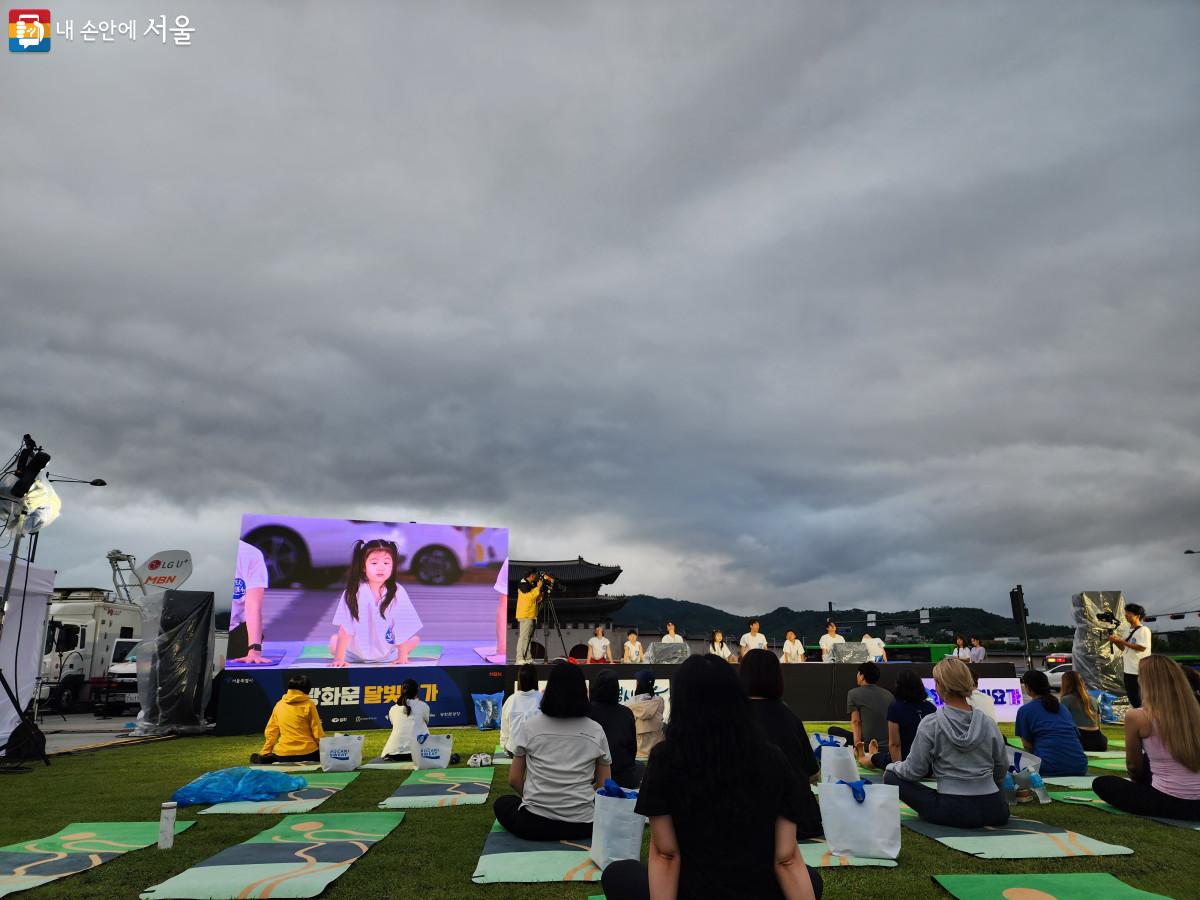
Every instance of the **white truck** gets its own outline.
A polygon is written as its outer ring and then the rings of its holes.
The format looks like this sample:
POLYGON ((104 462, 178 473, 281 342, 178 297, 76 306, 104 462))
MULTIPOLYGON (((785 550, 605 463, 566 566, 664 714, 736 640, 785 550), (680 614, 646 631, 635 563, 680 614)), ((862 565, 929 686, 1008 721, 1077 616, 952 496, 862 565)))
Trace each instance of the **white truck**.
MULTIPOLYGON (((137 605, 119 600, 113 591, 94 587, 56 588, 51 595, 46 643, 41 668, 40 702, 51 702, 61 711, 71 710, 79 703, 91 700, 107 688, 110 668, 116 656, 122 660, 141 637, 141 610, 137 605)), ((133 703, 137 703, 135 686, 133 690, 133 703)))

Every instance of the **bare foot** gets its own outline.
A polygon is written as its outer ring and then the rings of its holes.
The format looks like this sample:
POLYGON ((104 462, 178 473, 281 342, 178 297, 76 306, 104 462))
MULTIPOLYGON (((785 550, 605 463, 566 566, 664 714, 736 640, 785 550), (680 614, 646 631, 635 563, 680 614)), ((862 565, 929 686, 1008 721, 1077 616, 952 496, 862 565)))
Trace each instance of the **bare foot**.
POLYGON ((869 758, 864 751, 864 745, 862 741, 855 743, 854 747, 857 760, 860 765, 869 765, 869 758))

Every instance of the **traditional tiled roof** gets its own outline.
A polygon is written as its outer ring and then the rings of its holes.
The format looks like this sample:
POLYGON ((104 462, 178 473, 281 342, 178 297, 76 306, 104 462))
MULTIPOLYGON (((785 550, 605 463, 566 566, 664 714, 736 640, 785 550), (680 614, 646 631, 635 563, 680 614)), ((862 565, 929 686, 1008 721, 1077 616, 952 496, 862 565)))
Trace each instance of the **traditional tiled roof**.
POLYGON ((530 569, 544 570, 552 576, 565 582, 582 581, 593 581, 606 585, 612 585, 622 573, 621 567, 600 565, 588 562, 581 557, 573 560, 547 561, 531 561, 509 560, 509 573, 510 581, 517 581, 530 569))

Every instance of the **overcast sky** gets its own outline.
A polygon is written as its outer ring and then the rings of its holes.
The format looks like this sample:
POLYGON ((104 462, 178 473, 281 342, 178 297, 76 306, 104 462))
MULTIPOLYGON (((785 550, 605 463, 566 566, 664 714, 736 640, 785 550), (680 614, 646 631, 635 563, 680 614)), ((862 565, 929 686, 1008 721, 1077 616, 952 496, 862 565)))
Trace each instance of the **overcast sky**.
POLYGON ((13 446, 29 430, 53 456, 50 471, 110 480, 107 489, 63 486, 64 516, 43 534, 37 563, 59 569, 59 584, 107 583, 105 552, 190 548, 198 566, 190 586, 227 594, 242 511, 508 525, 518 558, 585 558, 626 568, 616 587, 747 611, 853 605, 882 609, 958 603, 1007 612, 1007 589, 1022 581, 1035 618, 1067 622, 1072 592, 1116 588, 1153 610, 1199 608, 1200 559, 1181 552, 1200 543, 1200 6, 1192 2, 862 3, 606 3, 59 3, 51 11, 77 29, 45 55, 4 54, 0 242, 4 377, 0 382, 0 441, 13 446), (191 16, 193 47, 140 38, 84 44, 79 31, 88 18, 145 19, 158 11, 191 16))

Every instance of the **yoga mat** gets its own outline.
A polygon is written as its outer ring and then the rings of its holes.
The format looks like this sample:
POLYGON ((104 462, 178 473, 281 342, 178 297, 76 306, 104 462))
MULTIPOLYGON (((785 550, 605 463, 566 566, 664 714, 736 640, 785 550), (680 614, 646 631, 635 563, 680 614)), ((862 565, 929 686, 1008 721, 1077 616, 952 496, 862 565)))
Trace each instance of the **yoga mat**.
POLYGON ((497 745, 493 751, 493 765, 511 765, 512 761, 512 757, 508 755, 500 745, 497 745))
POLYGON ((315 773, 305 776, 308 783, 306 787, 296 791, 282 793, 267 801, 239 801, 219 803, 200 811, 200 814, 277 814, 306 812, 314 809, 331 796, 342 789, 359 776, 357 772, 342 773, 315 773))
MULTIPOLYGON (((0 897, 26 890, 93 868, 132 850, 138 850, 157 843, 160 823, 153 822, 93 822, 71 823, 49 836, 0 848, 0 897)), ((193 821, 175 822, 175 833, 180 834, 193 825, 193 821)))
POLYGON ((841 857, 832 853, 826 841, 818 839, 799 842, 800 851, 806 865, 814 868, 829 867, 865 866, 894 867, 898 864, 894 860, 853 857, 841 857))
POLYGON ((1162 895, 1147 892, 1131 887, 1108 873, 1088 873, 1054 874, 992 875, 935 875, 933 879, 958 900, 1096 900, 1101 897, 1105 900, 1152 900, 1170 900, 1162 895))
MULTIPOLYGON (((1123 773, 1127 771, 1127 766, 1123 752, 1119 758, 1102 758, 1098 759, 1088 758, 1088 764, 1089 768, 1098 768, 1107 771, 1119 772, 1123 773)), ((1043 776, 1045 781, 1051 779, 1047 776, 1043 776)))
POLYGON ((316 896, 403 821, 405 813, 358 813, 289 815, 276 825, 239 844, 230 847, 158 885, 149 888, 140 895, 144 900, 164 898, 202 898, 206 900, 221 900, 237 898, 304 898, 316 896))
POLYGON ((291 763, 293 764, 271 764, 251 765, 249 768, 266 771, 276 771, 295 774, 300 774, 320 771, 320 765, 315 763, 307 764, 291 763))
POLYGON ((495 770, 490 767, 427 769, 414 771, 392 795, 379 804, 380 808, 395 809, 442 807, 483 804, 487 800, 495 770))
POLYGON ((268 668, 279 664, 286 655, 286 650, 282 649, 274 649, 264 652, 264 658, 270 662, 247 663, 234 660, 226 660, 225 665, 226 668, 246 668, 251 669, 264 668, 268 668))
POLYGON ((369 769, 391 771, 410 771, 415 769, 415 764, 411 761, 400 761, 390 760, 382 757, 378 757, 361 765, 359 769, 369 769))
POLYGON ((1078 805, 1085 805, 1118 815, 1146 818, 1165 825, 1196 831, 1200 831, 1200 822, 1174 819, 1154 816, 1141 816, 1118 809, 1108 804, 1092 791, 1087 790, 1061 792, 1055 791, 1048 792, 1051 798, 1058 801, 1078 805))
POLYGON ((1123 846, 1108 844, 1048 823, 1012 817, 1007 825, 974 829, 963 829, 933 824, 902 812, 901 821, 903 826, 952 848, 985 859, 1008 859, 1082 857, 1133 854, 1132 850, 1123 846))
POLYGON ((575 881, 599 882, 601 871, 589 858, 590 840, 546 842, 527 841, 516 837, 506 831, 498 822, 494 822, 486 840, 472 880, 476 883, 521 883, 575 881))
MULTIPOLYGON (((409 661, 419 660, 424 661, 435 661, 441 657, 443 648, 441 644, 421 644, 409 653, 409 661)), ((328 644, 305 644, 297 659, 306 660, 332 659, 333 655, 328 644)))
POLYGON ((1125 750, 1121 750, 1089 751, 1085 751, 1085 755, 1089 758, 1089 766, 1092 760, 1101 759, 1118 759, 1125 760, 1125 750))
POLYGON ((1044 779, 1045 783, 1050 786, 1060 786, 1073 789, 1086 789, 1090 790, 1094 781, 1097 776, 1091 775, 1086 775, 1082 776, 1060 776, 1044 779))

